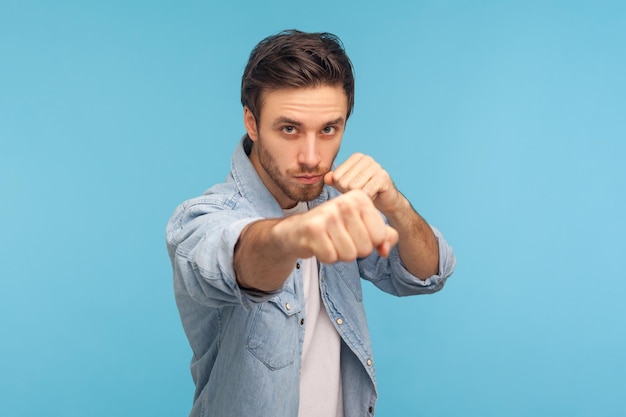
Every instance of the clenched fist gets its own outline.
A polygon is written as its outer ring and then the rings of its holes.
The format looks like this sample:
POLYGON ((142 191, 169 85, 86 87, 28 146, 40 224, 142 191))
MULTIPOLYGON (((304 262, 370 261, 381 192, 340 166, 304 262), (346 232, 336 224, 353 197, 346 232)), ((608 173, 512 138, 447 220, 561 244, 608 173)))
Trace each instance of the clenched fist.
POLYGON ((391 247, 398 242, 398 233, 386 224, 370 198, 363 190, 352 190, 317 207, 304 214, 292 216, 275 225, 275 232, 284 237, 285 246, 284 250, 298 257, 304 258, 315 256, 321 263, 331 263, 339 261, 348 262, 368 255, 375 249, 383 256, 387 256, 391 247))
POLYGON ((332 186, 343 193, 353 190, 362 190, 373 201, 376 208, 385 214, 395 210, 401 202, 402 198, 389 175, 372 157, 360 153, 356 153, 351 156, 335 170, 327 173, 324 178, 326 184, 332 186))

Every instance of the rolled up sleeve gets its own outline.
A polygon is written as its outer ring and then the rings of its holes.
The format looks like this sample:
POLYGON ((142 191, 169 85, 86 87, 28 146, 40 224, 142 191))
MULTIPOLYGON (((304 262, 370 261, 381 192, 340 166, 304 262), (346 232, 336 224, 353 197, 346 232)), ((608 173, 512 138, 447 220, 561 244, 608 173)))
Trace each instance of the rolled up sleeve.
POLYGON ((182 204, 176 210, 167 227, 167 245, 174 276, 175 291, 184 291, 197 302, 212 307, 218 307, 226 305, 241 305, 245 308, 250 308, 256 304, 267 300, 272 294, 261 294, 241 289, 237 283, 233 263, 234 248, 243 229, 248 225, 261 219, 240 208, 236 210, 225 209, 223 203, 208 197, 202 197, 182 204))
POLYGON ((439 273, 424 280, 410 273, 402 263, 397 246, 393 247, 387 259, 380 257, 376 252, 359 262, 359 266, 362 277, 370 281, 382 290, 394 295, 402 296, 433 293, 439 291, 453 272, 456 264, 456 259, 452 249, 438 230, 431 226, 437 240, 439 251, 439 273))

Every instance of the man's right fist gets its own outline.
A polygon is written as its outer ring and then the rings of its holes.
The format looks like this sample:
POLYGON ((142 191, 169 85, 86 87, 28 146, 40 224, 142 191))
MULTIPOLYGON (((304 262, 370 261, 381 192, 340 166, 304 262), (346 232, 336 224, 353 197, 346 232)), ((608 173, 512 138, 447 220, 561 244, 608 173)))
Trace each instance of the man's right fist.
POLYGON ((339 261, 347 262, 370 255, 375 248, 381 256, 387 256, 392 246, 398 242, 398 232, 386 224, 370 198, 365 192, 358 190, 352 190, 305 213, 289 217, 275 225, 275 231, 285 237, 283 241, 287 246, 283 249, 299 258, 306 258, 314 256, 322 263, 333 263, 339 261))

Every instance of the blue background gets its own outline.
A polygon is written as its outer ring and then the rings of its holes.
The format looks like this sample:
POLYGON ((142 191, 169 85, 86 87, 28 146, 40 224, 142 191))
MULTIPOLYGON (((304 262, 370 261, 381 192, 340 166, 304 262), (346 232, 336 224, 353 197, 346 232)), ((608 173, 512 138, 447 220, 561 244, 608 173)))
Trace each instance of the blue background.
POLYGON ((620 1, 388 1, 384 2, 294 1, 215 2, 107 1, 38 2, 2 0, 0 10, 0 416, 182 416, 189 412, 193 388, 188 369, 190 354, 173 299, 170 267, 165 248, 164 227, 175 206, 226 177, 232 150, 243 131, 238 84, 250 50, 261 38, 285 28, 334 32, 342 38, 356 68, 357 95, 339 161, 356 151, 370 153, 386 168, 417 209, 443 232, 456 251, 459 266, 443 291, 433 296, 398 299, 364 286, 376 357, 380 396, 377 416, 625 416, 626 366, 624 243, 626 120, 626 6, 620 1))

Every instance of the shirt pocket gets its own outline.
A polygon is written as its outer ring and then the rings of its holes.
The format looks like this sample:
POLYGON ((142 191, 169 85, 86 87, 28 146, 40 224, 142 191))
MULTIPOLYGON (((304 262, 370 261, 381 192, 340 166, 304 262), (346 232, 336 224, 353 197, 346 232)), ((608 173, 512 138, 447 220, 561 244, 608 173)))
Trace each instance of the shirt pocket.
POLYGON ((291 294, 285 292, 258 306, 255 311, 247 343, 247 348, 249 352, 271 370, 277 370, 292 364, 298 351, 299 329, 297 315, 300 309, 298 302, 291 294))

